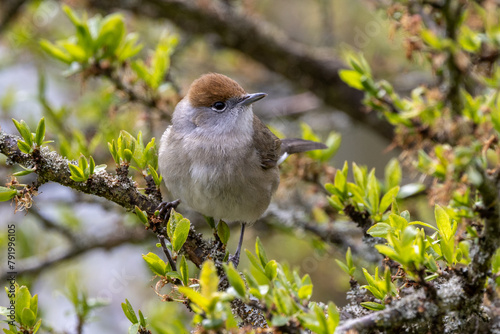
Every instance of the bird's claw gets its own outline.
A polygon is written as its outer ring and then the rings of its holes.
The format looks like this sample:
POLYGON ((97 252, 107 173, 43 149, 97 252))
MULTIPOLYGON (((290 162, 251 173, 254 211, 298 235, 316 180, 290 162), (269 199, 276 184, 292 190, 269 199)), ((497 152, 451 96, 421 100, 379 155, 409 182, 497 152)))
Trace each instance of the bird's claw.
POLYGON ((233 255, 234 254, 230 254, 228 258, 228 262, 226 263, 233 263, 235 269, 236 268, 237 268, 239 264, 240 258, 240 254, 236 253, 233 255))
POLYGON ((180 199, 178 199, 171 202, 161 202, 157 209, 159 212, 164 221, 168 221, 170 217, 171 211, 172 209, 176 209, 177 207, 180 203, 180 199))

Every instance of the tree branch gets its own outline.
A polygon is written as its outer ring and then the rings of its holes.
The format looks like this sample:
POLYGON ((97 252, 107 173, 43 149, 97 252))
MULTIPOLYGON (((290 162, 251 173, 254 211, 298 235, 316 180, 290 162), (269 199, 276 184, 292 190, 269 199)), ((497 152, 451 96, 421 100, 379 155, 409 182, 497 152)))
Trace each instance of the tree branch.
POLYGON ((0 12, 4 13, 1 18, 0 21, 0 33, 1 33, 6 29, 9 24, 16 16, 25 2, 27 2, 27 0, 6 0, 8 1, 3 1, 4 3, 1 8, 3 9, 0 12))
POLYGON ((478 249, 471 264, 472 274, 469 276, 471 280, 471 289, 470 294, 479 298, 478 303, 480 303, 482 294, 477 292, 484 290, 486 280, 491 274, 491 264, 492 258, 497 249, 500 245, 500 206, 498 182, 499 175, 489 176, 482 168, 478 166, 479 171, 482 176, 482 181, 478 187, 480 193, 483 200, 483 207, 479 212, 481 217, 484 218, 484 227, 478 245, 478 249))
POLYGON ((435 300, 428 298, 423 288, 416 290, 410 288, 406 291, 407 295, 400 299, 394 301, 384 309, 358 318, 346 320, 337 327, 335 333, 339 334, 354 331, 361 333, 374 333, 379 331, 402 332, 416 332, 420 333, 433 332, 434 319, 447 315, 449 319, 444 324, 448 332, 475 332, 484 332, 486 326, 491 325, 483 321, 473 321, 483 318, 481 312, 474 314, 470 311, 473 303, 464 291, 467 284, 465 280, 458 275, 453 275, 436 285, 439 305, 436 305, 435 300), (458 331, 449 329, 459 325, 458 331), (470 318, 477 317, 474 320, 470 318))
POLYGON ((363 93, 345 84, 339 77, 338 71, 344 67, 343 63, 332 55, 331 50, 320 50, 296 42, 265 21, 255 19, 235 10, 230 6, 226 6, 214 1, 209 3, 198 1, 176 0, 148 0, 144 1, 134 0, 126 1, 116 0, 104 1, 90 0, 91 6, 109 11, 116 8, 128 10, 138 14, 153 18, 170 20, 188 33, 199 34, 216 34, 222 45, 242 52, 273 71, 282 75, 288 79, 294 84, 309 90, 321 98, 327 104, 348 114, 355 120, 365 124, 374 130, 379 135, 390 140, 393 136, 393 127, 387 121, 378 117, 376 113, 366 113, 362 103, 363 93))
MULTIPOLYGON (((104 171, 93 174, 86 182, 76 182, 70 179, 71 174, 68 165, 69 161, 47 147, 36 150, 31 154, 24 154, 17 148, 17 141, 21 138, 0 131, 0 152, 8 157, 7 164, 17 164, 34 169, 38 176, 36 187, 51 181, 82 192, 105 198, 131 211, 136 206, 152 215, 160 203, 153 195, 148 196, 139 192, 134 182, 125 173, 122 177, 112 175, 104 171)), ((62 253, 58 252, 49 255, 45 261, 35 258, 28 259, 16 266, 17 274, 36 273, 58 263, 75 257, 92 249, 99 248, 104 248, 108 249, 134 240, 141 241, 146 238, 146 234, 142 232, 134 232, 133 235, 119 236, 105 240, 92 240, 85 243, 78 242, 68 251, 62 253)), ((217 266, 221 268, 225 253, 216 248, 215 241, 208 241, 203 239, 201 234, 196 232, 192 225, 188 237, 182 248, 189 260, 199 267, 208 258, 214 260, 217 266)), ((234 305, 234 310, 237 314, 244 315, 245 313, 234 305)), ((156 234, 160 233, 159 229, 152 229, 156 234)), ((6 274, 2 274, 1 278, 6 279, 6 274)), ((257 311, 251 313, 254 318, 257 311)), ((250 323, 250 318, 243 321, 250 323)))
MULTIPOLYGON (((109 250, 124 244, 135 243, 139 243, 147 240, 150 234, 146 233, 144 229, 138 228, 129 229, 106 238, 94 238, 85 240, 81 240, 78 244, 73 244, 71 248, 63 251, 57 249, 52 251, 48 255, 42 256, 38 256, 24 259, 20 261, 16 261, 16 271, 17 275, 36 274, 51 268, 60 263, 74 258, 87 253, 95 249, 104 249, 109 250)), ((7 273, 3 273, 0 277, 1 281, 5 281, 7 277, 7 273)))

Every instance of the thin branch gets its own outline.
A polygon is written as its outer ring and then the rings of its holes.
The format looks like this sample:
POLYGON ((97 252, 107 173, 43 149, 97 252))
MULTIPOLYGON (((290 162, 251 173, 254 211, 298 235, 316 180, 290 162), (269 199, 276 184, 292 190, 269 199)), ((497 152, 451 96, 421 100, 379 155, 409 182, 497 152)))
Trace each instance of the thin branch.
POLYGON ((21 9, 21 7, 28 1, 26 0, 6 0, 8 1, 4 1, 4 3, 2 7, 2 12, 4 13, 1 18, 0 23, 0 33, 2 33, 7 27, 10 23, 17 15, 21 9))
POLYGON ((129 210, 133 209, 137 206, 151 214, 153 213, 159 204, 154 198, 141 194, 137 189, 133 181, 129 177, 126 183, 119 181, 117 177, 104 171, 93 174, 86 182, 75 182, 70 178, 71 174, 68 166, 69 162, 76 163, 63 158, 54 151, 50 151, 48 147, 44 147, 30 155, 20 152, 17 146, 17 141, 19 137, 5 133, 0 131, 0 152, 9 158, 10 162, 14 163, 27 167, 36 167, 36 173, 38 176, 37 184, 38 186, 51 181, 82 192, 105 198, 129 210))
POLYGON ((469 276, 472 280, 472 291, 475 295, 479 295, 476 290, 483 290, 486 280, 491 273, 490 271, 492 258, 497 249, 500 245, 500 205, 498 175, 489 176, 479 165, 477 167, 482 176, 482 181, 478 187, 480 193, 483 200, 483 207, 479 212, 484 221, 484 227, 478 245, 478 250, 471 264, 473 274, 469 276))
MULTIPOLYGON (((104 249, 109 250, 125 244, 133 244, 140 243, 150 238, 150 234, 146 233, 144 229, 138 228, 129 229, 115 235, 112 235, 107 238, 95 238, 84 240, 77 244, 72 245, 72 247, 63 251, 56 249, 43 256, 37 256, 24 259, 16 262, 16 274, 18 275, 37 274, 65 261, 70 260, 76 257, 87 253, 95 249, 104 249)), ((2 273, 0 280, 4 281, 8 277, 7 273, 2 273)))
POLYGON ((197 34, 215 34, 222 45, 242 52, 273 71, 278 73, 289 79, 292 83, 300 87, 308 89, 319 97, 327 104, 348 114, 355 120, 365 124, 373 129, 376 133, 385 138, 392 139, 394 127, 375 113, 367 113, 362 105, 363 93, 350 87, 341 80, 338 71, 346 66, 332 54, 331 50, 316 49, 310 46, 296 42, 268 23, 262 20, 258 20, 217 2, 207 2, 180 0, 149 0, 143 1, 135 0, 125 1, 117 0, 103 1, 91 0, 90 5, 96 8, 104 9, 109 11, 118 8, 128 10, 138 14, 153 18, 170 20, 188 33, 197 34))
MULTIPOLYGON (((470 299, 464 291, 466 287, 466 281, 457 275, 454 275, 437 285, 437 297, 440 305, 436 305, 435 300, 428 298, 424 288, 412 291, 407 291, 408 294, 399 300, 394 301, 383 310, 372 313, 358 318, 345 320, 338 326, 335 332, 336 334, 347 333, 353 331, 361 333, 372 333, 380 331, 384 332, 387 331, 395 332, 414 331, 421 333, 429 332, 433 332, 434 328, 435 319, 447 315, 451 316, 454 311, 467 313, 470 318, 470 309, 472 303, 470 299)), ((472 327, 479 326, 484 326, 484 323, 478 324, 472 324, 469 319, 463 322, 468 322, 467 327, 463 326, 461 329, 465 332, 472 327)), ((444 324, 453 326, 452 321, 444 324)))
POLYGON ((50 229, 55 231, 64 236, 72 244, 80 244, 80 238, 75 235, 71 230, 66 227, 55 222, 48 218, 38 210, 30 210, 28 214, 35 216, 38 220, 46 229, 50 229))
POLYGON ((172 269, 172 271, 177 271, 176 264, 173 260, 167 247, 165 241, 165 236, 158 234, 157 236, 159 240, 162 247, 162 249, 167 258, 170 265, 172 269))

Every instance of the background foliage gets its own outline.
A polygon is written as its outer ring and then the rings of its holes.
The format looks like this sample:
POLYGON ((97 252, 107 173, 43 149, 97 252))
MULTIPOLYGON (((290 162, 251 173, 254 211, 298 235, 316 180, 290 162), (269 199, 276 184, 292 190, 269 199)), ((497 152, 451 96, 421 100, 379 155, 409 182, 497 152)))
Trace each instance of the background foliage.
POLYGON ((334 3, 329 1, 211 1, 204 3, 168 0, 161 2, 97 2, 9 1, 2 4, 0 27, 1 178, 8 181, 0 188, 2 223, 2 263, 15 262, 17 284, 2 297, 0 305, 16 304, 15 317, 4 333, 120 332, 139 333, 220 332, 251 332, 260 327, 272 332, 423 332, 486 332, 500 329, 498 298, 500 278, 499 133, 499 9, 495 1, 395 1, 334 3), (298 136, 327 143, 329 149, 290 158, 281 168, 282 181, 274 202, 246 240, 246 257, 238 269, 224 263, 236 240, 231 223, 218 223, 182 209, 164 223, 155 208, 161 201, 162 176, 158 174, 157 142, 185 88, 195 78, 208 71, 222 72, 237 79, 248 91, 267 91, 271 98, 256 105, 257 111, 279 136, 298 136), (15 239, 8 229, 15 224, 15 239))

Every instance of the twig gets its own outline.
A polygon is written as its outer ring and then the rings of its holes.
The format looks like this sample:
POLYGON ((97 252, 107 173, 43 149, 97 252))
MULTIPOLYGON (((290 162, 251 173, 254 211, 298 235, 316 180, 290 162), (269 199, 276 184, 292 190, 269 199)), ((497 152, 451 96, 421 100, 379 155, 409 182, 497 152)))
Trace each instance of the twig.
POLYGON ((78 245, 80 242, 81 238, 75 236, 71 230, 66 227, 55 222, 49 219, 45 216, 38 210, 30 210, 28 214, 35 216, 42 225, 47 229, 51 229, 59 233, 68 239, 71 244, 78 245))
POLYGON ((163 250, 173 271, 177 271, 176 264, 173 260, 167 247, 165 241, 165 236, 160 234, 157 235, 163 250))
POLYGON ((6 28, 9 24, 16 16, 25 2, 28 2, 25 0, 7 0, 6 2, 5 0, 2 9, 3 15, 0 22, 0 33, 2 33, 6 28))
POLYGON ((476 167, 481 174, 483 179, 478 188, 482 198, 484 207, 479 213, 484 220, 484 228, 478 244, 478 250, 471 264, 473 275, 471 275, 473 291, 484 289, 484 285, 488 276, 491 275, 490 271, 492 258, 500 244, 500 201, 499 194, 498 175, 489 176, 482 167, 478 165, 476 167))
MULTIPOLYGON (((460 276, 453 276, 440 284, 437 293, 438 299, 442 301, 439 306, 435 304, 434 300, 427 298, 424 289, 413 291, 399 300, 394 300, 390 305, 386 305, 386 309, 369 314, 358 318, 346 320, 339 325, 334 333, 338 334, 353 331, 361 333, 372 333, 380 331, 404 332, 403 327, 414 332, 424 333, 427 332, 433 332, 434 320, 437 317, 441 317, 454 311, 465 312, 470 316, 471 301, 464 292, 466 283, 460 276)), ((463 332, 467 332, 467 329, 463 328, 463 332)))
MULTIPOLYGON (((142 228, 136 228, 132 229, 126 230, 124 232, 116 235, 112 235, 108 238, 96 238, 84 240, 78 244, 74 245, 69 249, 62 251, 58 249, 53 250, 46 255, 39 257, 37 256, 24 259, 16 262, 16 271, 17 275, 37 274, 65 261, 72 259, 76 257, 87 253, 95 249, 112 249, 124 244, 143 242, 149 238, 149 234, 145 232, 142 228)), ((4 281, 7 276, 6 272, 1 274, 0 280, 4 281)))

